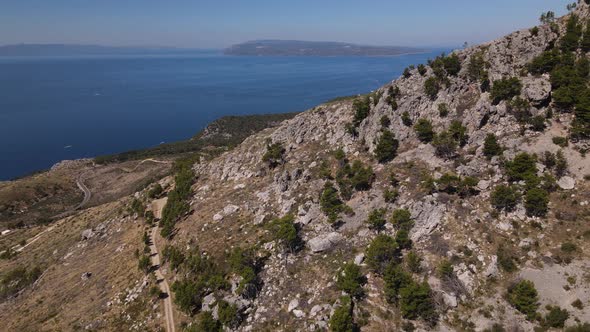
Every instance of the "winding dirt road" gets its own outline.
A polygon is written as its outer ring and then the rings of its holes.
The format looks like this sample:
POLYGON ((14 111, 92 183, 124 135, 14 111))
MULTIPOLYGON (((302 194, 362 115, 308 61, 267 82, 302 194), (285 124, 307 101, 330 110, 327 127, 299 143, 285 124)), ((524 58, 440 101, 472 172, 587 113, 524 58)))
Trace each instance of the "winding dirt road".
POLYGON ((166 332, 175 332, 174 316, 173 314, 171 296, 170 288, 165 278, 161 272, 160 267, 160 260, 159 253, 157 247, 156 241, 158 236, 158 227, 156 226, 151 229, 151 243, 150 247, 151 253, 152 264, 155 268, 154 273, 162 293, 166 294, 166 296, 163 300, 164 304, 165 317, 166 323, 166 332))

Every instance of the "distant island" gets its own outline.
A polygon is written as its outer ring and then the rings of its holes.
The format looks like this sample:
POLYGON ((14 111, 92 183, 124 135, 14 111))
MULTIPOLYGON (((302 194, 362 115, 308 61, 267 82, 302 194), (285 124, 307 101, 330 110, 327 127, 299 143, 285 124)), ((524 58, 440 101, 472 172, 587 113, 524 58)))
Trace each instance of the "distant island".
POLYGON ((224 50, 224 54, 228 55, 243 56, 390 56, 404 54, 418 53, 427 52, 427 50, 415 48, 395 46, 374 46, 358 45, 350 43, 333 42, 300 41, 288 40, 256 40, 234 45, 224 50))
POLYGON ((69 56, 92 55, 147 55, 170 54, 193 54, 197 52, 203 52, 203 50, 166 47, 120 47, 112 46, 90 45, 68 44, 15 44, 0 46, 0 56, 69 56))

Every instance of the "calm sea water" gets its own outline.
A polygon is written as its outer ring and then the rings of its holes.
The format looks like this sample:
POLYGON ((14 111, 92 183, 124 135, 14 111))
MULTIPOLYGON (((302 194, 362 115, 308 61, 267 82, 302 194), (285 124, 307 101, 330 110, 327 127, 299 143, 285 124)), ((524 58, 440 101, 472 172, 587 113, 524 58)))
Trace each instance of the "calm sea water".
POLYGON ((138 56, 114 57, 0 58, 0 181, 49 167, 58 161, 114 153, 189 138, 210 122, 224 115, 237 115, 301 111, 335 97, 368 92, 399 76, 406 66, 424 62, 440 52, 392 57, 231 57, 210 52, 189 56, 138 56))

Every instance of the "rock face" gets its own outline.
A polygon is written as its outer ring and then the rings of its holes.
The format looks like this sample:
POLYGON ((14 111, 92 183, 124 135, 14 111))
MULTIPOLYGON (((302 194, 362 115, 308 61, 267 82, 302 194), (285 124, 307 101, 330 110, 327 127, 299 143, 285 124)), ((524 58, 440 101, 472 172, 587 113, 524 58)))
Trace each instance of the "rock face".
MULTIPOLYGON (((221 220, 237 213, 245 220, 226 234, 228 245, 239 246, 259 241, 267 259, 260 275, 263 287, 245 311, 248 323, 239 330, 252 331, 277 323, 276 329, 327 330, 330 317, 341 304, 342 291, 337 287, 337 276, 343 263, 355 263, 367 277, 366 300, 355 304, 355 315, 368 312, 367 331, 381 331, 402 328, 381 315, 397 308, 388 305, 384 295, 384 277, 368 268, 374 261, 367 251, 375 238, 389 236, 398 244, 408 245, 401 252, 405 263, 410 249, 419 256, 411 274, 415 280, 428 280, 441 319, 437 330, 455 330, 445 324, 450 321, 477 322, 477 330, 490 329, 496 322, 506 322, 505 327, 523 326, 526 332, 534 328, 502 296, 514 275, 504 270, 545 264, 542 257, 551 254, 559 242, 556 216, 567 215, 574 219, 583 213, 566 211, 551 200, 547 217, 534 215, 524 200, 506 210, 490 205, 492 194, 499 185, 513 185, 523 198, 530 183, 514 181, 508 176, 506 164, 524 150, 537 154, 537 176, 550 180, 558 174, 545 159, 545 151, 555 153, 561 149, 569 164, 557 183, 559 190, 570 190, 583 202, 587 202, 587 188, 572 170, 579 170, 587 160, 581 160, 578 151, 585 143, 572 142, 566 147, 555 146, 552 137, 566 136, 573 114, 559 111, 552 104, 553 93, 550 75, 531 75, 525 70, 530 61, 558 42, 565 30, 565 20, 558 20, 558 30, 548 24, 533 30, 522 30, 486 44, 455 51, 461 70, 455 75, 446 75, 436 96, 425 94, 425 82, 436 77, 435 70, 428 65, 421 74, 417 68, 409 69, 406 74, 369 94, 367 115, 352 131, 350 127, 355 117, 354 100, 348 99, 324 104, 302 113, 273 128, 252 136, 236 148, 208 162, 196 164, 194 168, 202 180, 197 186, 211 185, 212 198, 203 197, 193 209, 211 211, 191 220, 221 220), (545 116, 552 107, 553 117, 543 132, 519 121, 513 100, 492 100, 490 91, 481 84, 488 80, 492 87, 502 78, 517 78, 522 87, 515 97, 521 98, 531 116, 545 116), (465 135, 450 154, 441 153, 441 141, 420 141, 414 126, 420 118, 429 120, 436 135, 461 128, 465 135), (276 230, 268 227, 272 219, 290 214, 301 241, 298 250, 285 250, 283 242, 274 238, 276 230), (400 145, 393 160, 379 163, 374 155, 385 130, 389 130, 400 145), (330 182, 344 207, 333 223, 329 223, 322 189, 330 182), (273 169, 262 160, 270 141, 284 147, 283 163, 273 169), (374 172, 367 185, 352 186, 358 175, 348 177, 355 161, 374 172), (371 213, 380 208, 384 213, 384 227, 368 228, 371 213), (404 226, 396 224, 392 217, 394 210, 408 210, 411 220, 404 226), (483 58, 485 72, 475 80, 469 66, 479 56, 483 58), (494 156, 486 150, 486 138, 493 134, 500 148, 494 156), (452 274, 439 278, 441 262, 452 262, 452 274), (220 202, 216 192, 236 194, 220 202), (333 151, 341 148, 345 158, 335 158, 333 151), (478 308, 462 307, 462 303, 478 303, 478 308), (403 233, 410 223, 409 234, 403 233)), ((195 234, 199 243, 220 241, 187 226, 186 234, 195 234)), ((587 17, 588 6, 580 1, 577 14, 587 17)), ((583 313, 571 310, 577 318, 590 317, 590 309, 583 313)), ((418 330, 431 330, 424 322, 413 322, 418 330)), ((228 222, 215 224, 215 230, 222 233, 228 222)), ((544 305, 556 299, 542 299, 544 305)), ((551 183, 543 183, 548 190, 551 183)))

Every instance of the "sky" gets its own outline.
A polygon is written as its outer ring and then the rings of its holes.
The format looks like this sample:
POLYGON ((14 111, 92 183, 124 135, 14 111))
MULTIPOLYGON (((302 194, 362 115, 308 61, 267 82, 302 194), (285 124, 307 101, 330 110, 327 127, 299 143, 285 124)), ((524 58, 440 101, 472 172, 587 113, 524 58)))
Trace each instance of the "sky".
POLYGON ((566 4, 573 1, 553 0, 358 0, 123 0, 0 0, 0 45, 22 43, 67 43, 124 46, 167 46, 193 48, 221 48, 248 40, 265 39, 282 39, 349 42, 370 45, 426 46, 455 46, 467 42, 471 44, 488 41, 518 29, 531 27, 537 23, 541 12, 551 10, 560 15, 564 14, 566 4))

